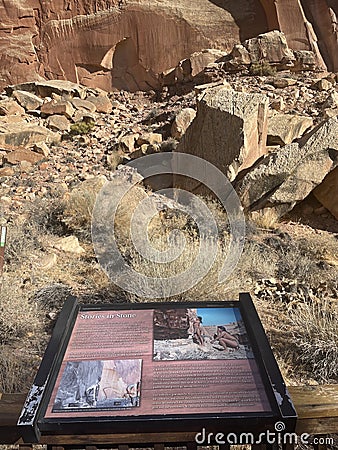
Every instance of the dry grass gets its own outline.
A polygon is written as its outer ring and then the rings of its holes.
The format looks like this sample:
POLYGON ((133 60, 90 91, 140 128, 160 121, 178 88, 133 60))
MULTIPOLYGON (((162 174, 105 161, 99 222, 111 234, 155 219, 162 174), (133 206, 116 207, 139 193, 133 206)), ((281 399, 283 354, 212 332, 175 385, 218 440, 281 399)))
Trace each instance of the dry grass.
MULTIPOLYGON (((36 200, 21 218, 9 224, 8 245, 6 251, 6 262, 0 297, 0 334, 1 338, 0 375, 0 391, 12 392, 28 388, 43 352, 54 322, 46 317, 49 313, 58 314, 68 293, 76 294, 82 302, 148 301, 144 295, 149 289, 147 283, 139 286, 139 296, 129 295, 111 283, 96 260, 92 247, 88 242, 92 209, 100 183, 84 183, 68 194, 61 190, 50 198, 36 200), (72 234, 77 234, 87 252, 81 257, 56 250, 50 246, 54 238, 72 234), (55 254, 55 264, 47 267, 41 266, 41 261, 49 254, 55 254)), ((218 204, 208 199, 207 203, 217 222, 219 231, 215 261, 202 279, 184 293, 170 297, 170 289, 163 284, 162 297, 174 301, 193 301, 237 299, 239 292, 248 291, 253 293, 258 282, 267 278, 305 283, 312 289, 314 302, 309 302, 296 292, 296 302, 282 302, 273 293, 266 299, 255 299, 262 321, 286 379, 291 382, 303 382, 309 380, 325 381, 337 378, 337 368, 333 361, 337 358, 337 311, 327 310, 327 306, 338 293, 338 267, 329 266, 322 254, 334 253, 337 243, 334 237, 324 239, 324 235, 298 236, 283 231, 283 224, 269 221, 249 223, 244 251, 234 272, 223 284, 218 282, 219 273, 227 256, 229 238, 227 216, 218 204)), ((196 225, 186 214, 176 210, 169 210, 154 217, 149 226, 150 244, 159 250, 171 248, 173 252, 182 249, 182 242, 177 238, 167 241, 173 230, 180 230, 185 238, 185 249, 172 263, 155 264, 140 256, 133 247, 130 237, 130 219, 137 204, 146 197, 146 192, 137 186, 119 206, 115 228, 119 246, 129 264, 137 271, 154 278, 167 278, 189 269, 199 251, 199 237, 196 225)), ((206 259, 210 256, 207 249, 200 267, 196 269, 197 273, 202 270, 206 259)))
POLYGON ((338 313, 337 302, 333 303, 327 299, 320 302, 312 302, 300 304, 298 308, 291 313, 291 341, 293 345, 293 353, 296 364, 306 367, 313 374, 315 378, 325 382, 331 379, 338 380, 338 313))

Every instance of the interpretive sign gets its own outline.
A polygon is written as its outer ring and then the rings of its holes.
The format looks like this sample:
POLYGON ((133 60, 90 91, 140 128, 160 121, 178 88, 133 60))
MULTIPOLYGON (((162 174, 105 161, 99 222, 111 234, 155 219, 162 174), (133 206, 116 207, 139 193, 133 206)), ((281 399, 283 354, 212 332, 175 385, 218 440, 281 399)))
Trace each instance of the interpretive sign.
POLYGON ((73 298, 69 298, 61 312, 48 348, 18 423, 23 428, 26 441, 37 441, 42 433, 102 433, 200 431, 207 423, 210 430, 240 430, 259 432, 272 427, 279 420, 283 420, 286 430, 292 431, 295 425, 296 414, 249 294, 241 294, 238 301, 198 303, 157 303, 106 305, 81 305, 73 298))

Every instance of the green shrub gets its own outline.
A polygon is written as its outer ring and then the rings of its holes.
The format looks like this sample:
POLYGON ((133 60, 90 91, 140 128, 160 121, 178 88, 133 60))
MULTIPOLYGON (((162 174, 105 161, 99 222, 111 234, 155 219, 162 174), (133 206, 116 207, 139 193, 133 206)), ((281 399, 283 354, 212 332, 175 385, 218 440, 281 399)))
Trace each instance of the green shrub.
POLYGON ((75 135, 82 135, 87 134, 93 130, 95 124, 93 120, 89 120, 91 121, 81 121, 71 125, 70 130, 70 134, 75 135))

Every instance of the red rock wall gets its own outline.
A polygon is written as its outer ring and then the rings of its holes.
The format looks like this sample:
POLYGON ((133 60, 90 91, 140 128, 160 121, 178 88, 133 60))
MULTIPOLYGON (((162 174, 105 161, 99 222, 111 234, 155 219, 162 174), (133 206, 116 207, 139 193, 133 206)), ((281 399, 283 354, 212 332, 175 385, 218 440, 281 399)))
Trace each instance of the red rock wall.
MULTIPOLYGON (((110 67, 115 46, 126 38, 131 38, 142 67, 138 72, 150 69, 154 74, 167 70, 192 53, 210 47, 230 51, 234 44, 272 29, 279 29, 285 33, 290 47, 294 49, 316 49, 317 42, 327 65, 331 69, 338 70, 337 36, 332 17, 337 8, 336 0, 235 0, 170 0, 146 0, 61 0, 0 0, 0 86, 31 80, 40 77, 66 79, 77 82, 83 79, 90 85, 98 85, 108 90, 115 82, 110 67)), ((318 51, 319 62, 321 57, 318 51)))

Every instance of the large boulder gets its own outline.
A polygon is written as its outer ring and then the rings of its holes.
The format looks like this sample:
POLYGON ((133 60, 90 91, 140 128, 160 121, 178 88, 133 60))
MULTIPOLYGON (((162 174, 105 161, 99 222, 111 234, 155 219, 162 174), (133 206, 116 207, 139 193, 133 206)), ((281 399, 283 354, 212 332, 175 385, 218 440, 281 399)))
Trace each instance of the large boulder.
POLYGON ((284 33, 275 30, 260 35, 254 38, 244 41, 243 45, 247 50, 250 55, 251 62, 257 62, 264 60, 274 63, 278 63, 283 62, 284 64, 288 64, 294 61, 295 57, 292 51, 289 47, 284 33))
POLYGON ((338 220, 338 200, 337 202, 338 196, 338 167, 337 167, 329 173, 324 179, 321 184, 314 189, 313 193, 318 200, 329 210, 334 217, 338 220))
POLYGON ((283 145, 292 143, 296 139, 301 137, 307 130, 313 126, 313 120, 311 117, 292 114, 284 114, 280 113, 276 114, 269 118, 268 123, 268 145, 283 145))
POLYGON ((338 117, 323 122, 302 139, 299 143, 290 144, 267 155, 260 163, 244 176, 242 180, 237 183, 236 189, 245 210, 250 211, 267 208, 273 208, 277 216, 281 216, 292 209, 296 204, 302 200, 317 186, 322 182, 325 177, 335 166, 338 162, 338 117))
POLYGON ((8 146, 12 147, 29 146, 33 146, 34 144, 43 142, 50 143, 56 143, 61 140, 61 136, 53 132, 42 126, 32 124, 22 123, 15 124, 8 124, 0 126, 0 145, 8 146))
MULTIPOLYGON (((250 94, 237 92, 224 86, 218 86, 207 90, 199 96, 197 104, 197 113, 196 117, 188 128, 177 148, 178 152, 188 153, 202 158, 209 161, 222 171, 232 181, 240 170, 250 167, 256 160, 266 153, 268 98, 260 94, 250 94)), ((184 182, 180 177, 174 177, 174 183, 189 190, 193 190, 198 185, 191 181, 184 182)))

